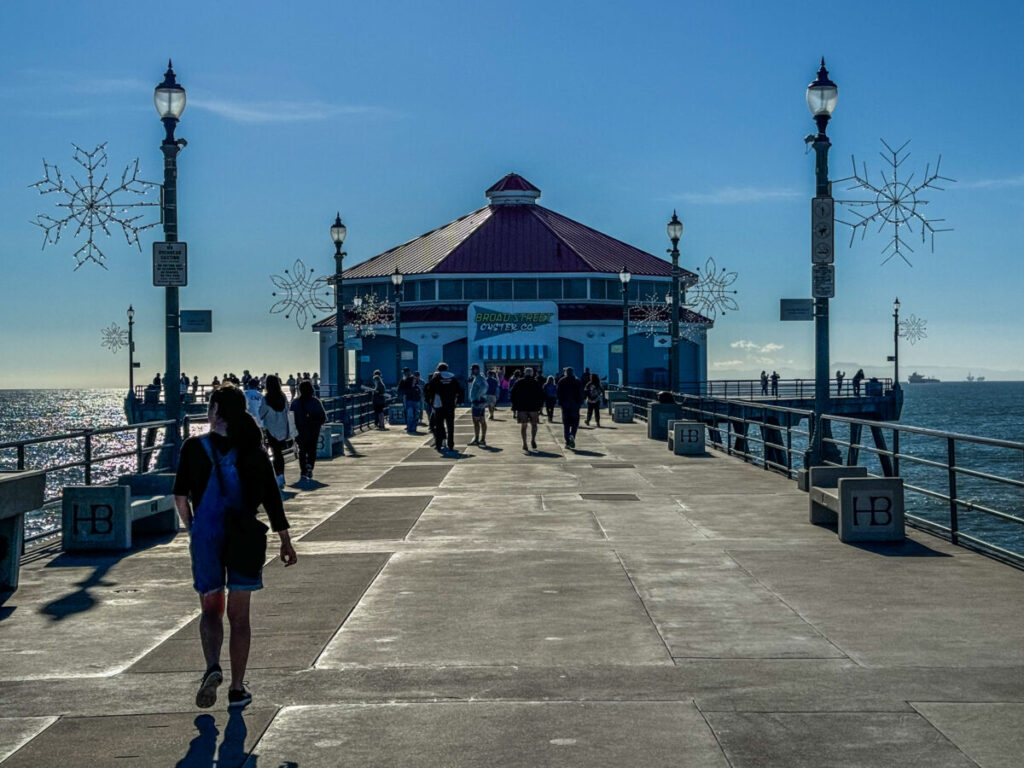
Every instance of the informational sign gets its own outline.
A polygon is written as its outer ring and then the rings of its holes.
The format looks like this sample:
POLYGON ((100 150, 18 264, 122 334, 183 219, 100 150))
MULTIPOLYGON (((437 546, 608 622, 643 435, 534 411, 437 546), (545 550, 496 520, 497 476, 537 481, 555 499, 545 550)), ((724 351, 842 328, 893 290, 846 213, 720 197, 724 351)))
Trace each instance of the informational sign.
POLYGON ((401 360, 410 360, 414 359, 414 350, 401 350, 401 360))
POLYGON ((346 347, 351 350, 357 351, 361 351, 363 348, 363 341, 362 337, 346 337, 345 342, 346 347))
POLYGON ((504 334, 515 333, 533 333, 545 326, 552 324, 553 318, 557 318, 557 309, 552 302, 543 302, 542 308, 522 307, 508 307, 503 303, 490 306, 483 304, 473 304, 470 309, 470 322, 475 325, 475 333, 472 339, 477 341, 504 334))
POLYGON ((834 265, 830 264, 814 264, 812 267, 812 296, 815 298, 833 298, 835 294, 835 278, 834 265))
POLYGON ((170 243, 164 242, 153 242, 153 285, 157 287, 182 287, 187 286, 187 243, 181 242, 170 243))
POLYGON ((814 319, 814 303, 813 299, 780 299, 780 321, 809 321, 814 319))
POLYGON ((559 346, 558 321, 558 306, 552 301, 482 301, 470 303, 467 309, 467 339, 469 343, 469 363, 485 363, 489 360, 516 360, 525 361, 552 360, 556 358, 559 346))
POLYGON ((821 197, 812 199, 812 264, 832 264, 834 260, 834 200, 829 197, 821 197))
POLYGON ((183 333, 197 332, 204 333, 212 332, 212 310, 181 310, 179 316, 179 330, 183 333))

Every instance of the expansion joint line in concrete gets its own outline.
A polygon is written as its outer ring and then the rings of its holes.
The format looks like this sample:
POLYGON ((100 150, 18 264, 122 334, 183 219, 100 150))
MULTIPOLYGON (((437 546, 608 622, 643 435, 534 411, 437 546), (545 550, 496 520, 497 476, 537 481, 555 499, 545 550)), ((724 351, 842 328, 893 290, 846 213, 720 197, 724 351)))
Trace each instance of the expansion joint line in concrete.
POLYGON ((704 712, 695 699, 692 702, 694 707, 703 720, 709 732, 715 740, 715 742, 719 749, 723 758, 730 768, 734 768, 734 764, 729 758, 717 734, 707 718, 704 712))
POLYGON ((723 553, 744 573, 754 582, 784 605, 817 635, 837 651, 844 658, 859 666, 863 667, 859 660, 851 657, 822 632, 810 621, 804 616, 781 595, 759 579, 736 559, 728 549, 724 549, 723 553))
POLYGON ((346 622, 359 605, 366 593, 380 576, 389 563, 394 553, 387 553, 387 558, 371 579, 367 581, 366 585, 358 597, 353 603, 351 608, 342 619, 337 628, 327 640, 313 661, 310 668, 314 669, 326 650, 342 630, 346 622))
POLYGON ((616 550, 612 550, 620 567, 631 586, 637 598, 647 617, 662 643, 668 657, 672 662, 675 667, 675 659, 673 658, 671 650, 665 638, 651 615, 638 590, 636 585, 627 570, 619 554, 616 550))

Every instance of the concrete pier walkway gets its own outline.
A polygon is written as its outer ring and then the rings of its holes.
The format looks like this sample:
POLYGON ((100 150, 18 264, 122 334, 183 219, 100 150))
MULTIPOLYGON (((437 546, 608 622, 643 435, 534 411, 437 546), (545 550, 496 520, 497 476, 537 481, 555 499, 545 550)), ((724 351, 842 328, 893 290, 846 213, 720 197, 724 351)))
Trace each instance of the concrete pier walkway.
MULTIPOLYGON (((226 688, 213 710, 197 710, 192 704, 202 665, 185 535, 146 542, 123 556, 72 555, 45 548, 26 557, 19 590, 0 607, 0 758, 3 766, 376 766, 763 767, 1019 768, 1024 760, 1024 573, 918 532, 902 545, 843 545, 830 529, 809 525, 806 496, 790 481, 727 456, 677 457, 647 438, 643 423, 581 430, 576 452, 563 448, 560 424, 541 425, 538 453, 523 455, 516 426, 505 409, 489 426, 488 449, 468 448, 457 458, 443 458, 401 428, 361 434, 351 442, 360 454, 319 463, 313 487, 290 487, 286 504, 300 560, 293 569, 270 563, 256 597, 249 681, 255 700, 241 715, 226 710, 226 688)), ((472 436, 468 414, 459 414, 458 442, 463 448, 472 436)))

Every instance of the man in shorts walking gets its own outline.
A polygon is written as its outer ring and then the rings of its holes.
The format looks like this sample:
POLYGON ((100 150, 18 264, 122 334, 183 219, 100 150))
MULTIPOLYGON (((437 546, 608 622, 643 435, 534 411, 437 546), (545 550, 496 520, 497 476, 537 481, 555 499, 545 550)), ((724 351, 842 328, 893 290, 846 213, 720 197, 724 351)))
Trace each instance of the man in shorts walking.
POLYGON ((468 445, 486 446, 486 436, 487 426, 486 422, 487 410, 486 394, 487 390, 487 382, 481 374, 479 365, 473 364, 471 368, 471 374, 467 383, 468 397, 471 408, 471 413, 474 430, 474 439, 468 445))
POLYGON ((524 370, 522 378, 518 379, 510 391, 512 410, 517 414, 517 418, 521 426, 521 433, 523 445, 523 451, 528 453, 530 449, 527 445, 527 425, 531 426, 531 435, 530 446, 533 450, 537 449, 536 437, 538 429, 540 412, 544 404, 544 393, 540 382, 535 378, 533 369, 528 367, 524 370))

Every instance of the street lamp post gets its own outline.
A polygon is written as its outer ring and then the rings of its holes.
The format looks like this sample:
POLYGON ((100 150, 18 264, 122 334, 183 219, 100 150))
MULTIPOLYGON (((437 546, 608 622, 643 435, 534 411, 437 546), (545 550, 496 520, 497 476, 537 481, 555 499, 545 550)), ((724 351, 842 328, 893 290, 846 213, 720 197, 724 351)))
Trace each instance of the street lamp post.
POLYGON ((629 313, 628 296, 628 285, 631 278, 631 274, 625 266, 619 273, 619 278, 622 286, 623 312, 622 364, 622 387, 627 387, 629 383, 628 338, 629 313))
POLYGON ((394 272, 391 276, 391 281, 395 290, 395 322, 396 338, 395 343, 396 347, 395 354, 396 385, 401 382, 401 327, 400 323, 401 303, 403 296, 402 282, 404 275, 396 268, 394 272))
POLYGON ((330 229, 330 234, 335 246, 335 274, 334 278, 336 305, 336 342, 335 346, 336 364, 336 380, 335 384, 338 396, 342 395, 347 387, 345 338, 344 334, 345 324, 343 292, 343 259, 346 254, 341 249, 347 233, 347 229, 341 220, 339 212, 334 223, 330 229))
POLYGON ((672 261, 671 274, 671 291, 672 301, 670 305, 670 365, 669 388, 672 393, 676 393, 678 386, 679 362, 679 350, 678 346, 680 305, 679 297, 680 291, 680 282, 679 253, 678 244, 683 231, 683 225, 674 210, 671 221, 667 224, 667 232, 672 245, 670 252, 672 261))
POLYGON ((893 389, 900 389, 900 384, 898 370, 899 332, 899 312, 901 304, 897 296, 893 302, 894 334, 894 354, 893 358, 894 366, 894 370, 893 389))
MULTIPOLYGON (((815 152, 816 198, 831 198, 831 186, 828 179, 828 151, 831 145, 825 130, 837 101, 837 86, 830 80, 823 59, 815 81, 809 84, 806 90, 807 103, 818 129, 817 135, 807 137, 815 152)), ((829 408, 829 297, 816 295, 814 299, 815 305, 815 390, 813 439, 810 454, 810 465, 823 464, 825 447, 821 417, 829 408)), ((829 240, 827 253, 821 263, 831 267, 833 259, 829 240)), ((831 237, 832 218, 830 214, 827 234, 831 237)), ((814 290, 816 294, 825 292, 814 290)))
POLYGON ((136 366, 134 359, 135 346, 134 345, 133 330, 135 311, 131 304, 127 310, 128 328, 129 373, 129 399, 135 399, 134 380, 134 370, 136 366))
MULTIPOLYGON (((154 90, 154 103, 165 129, 165 137, 161 144, 164 160, 164 175, 162 209, 164 240, 169 243, 178 242, 177 211, 177 154, 187 142, 183 139, 176 139, 174 133, 186 103, 185 90, 176 81, 170 59, 164 79, 154 90)), ((182 408, 180 386, 180 367, 179 294, 178 287, 165 287, 165 376, 164 380, 165 418, 174 420, 175 424, 168 427, 172 465, 176 463, 180 448, 181 436, 179 426, 182 420, 182 408)))

